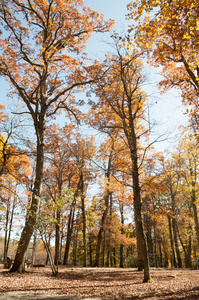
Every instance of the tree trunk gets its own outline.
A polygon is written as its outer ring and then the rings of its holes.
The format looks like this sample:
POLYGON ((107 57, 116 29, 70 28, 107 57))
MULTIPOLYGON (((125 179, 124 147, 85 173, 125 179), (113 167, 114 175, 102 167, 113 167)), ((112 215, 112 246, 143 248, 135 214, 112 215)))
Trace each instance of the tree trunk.
POLYGON ((44 153, 44 128, 45 128, 44 124, 44 120, 39 124, 40 126, 40 133, 38 138, 38 131, 37 134, 37 147, 36 170, 36 175, 33 192, 32 197, 32 202, 30 207, 28 211, 25 223, 18 246, 14 262, 10 272, 16 272, 19 268, 23 261, 24 256, 28 247, 31 237, 33 233, 37 218, 40 206, 40 198, 42 186, 43 175, 44 153))
POLYGON ((77 244, 78 234, 78 230, 76 230, 76 235, 75 236, 76 238, 73 244, 73 262, 74 266, 77 266, 77 244))
POLYGON ((116 249, 114 246, 113 251, 113 264, 115 268, 117 263, 116 256, 116 249))
POLYGON ((57 216, 56 214, 56 218, 55 235, 55 251, 54 262, 57 267, 59 261, 60 247, 60 219, 61 215, 60 213, 60 209, 57 209, 56 212, 57 216))
POLYGON ((83 266, 86 267, 87 267, 87 246, 86 229, 86 219, 85 206, 85 202, 84 187, 83 174, 81 169, 80 180, 81 183, 80 184, 81 200, 82 217, 83 227, 83 239, 84 255, 84 261, 83 266))
POLYGON ((163 263, 162 252, 162 243, 160 239, 158 242, 159 246, 159 250, 160 264, 161 269, 163 267, 163 263))
POLYGON ((144 266, 144 278, 143 282, 147 282, 151 280, 148 252, 147 243, 143 225, 142 214, 142 209, 141 196, 139 180, 138 162, 137 153, 137 145, 136 136, 134 131, 134 127, 131 128, 132 132, 132 141, 131 139, 132 144, 131 149, 132 171, 133 186, 134 206, 134 211, 136 230, 137 245, 138 259, 138 268, 140 269, 144 266))
POLYGON ((164 258, 164 265, 163 263, 164 268, 167 268, 169 266, 168 251, 164 240, 163 239, 163 244, 164 258))
POLYGON ((35 257, 36 247, 37 235, 37 231, 35 228, 34 233, 33 241, 32 254, 32 260, 31 258, 32 267, 35 263, 35 257))
POLYGON ((90 263, 90 267, 94 266, 93 265, 92 254, 92 236, 93 235, 89 234, 89 253, 90 263))
POLYGON ((105 223, 108 214, 109 204, 109 198, 110 194, 109 190, 110 178, 110 173, 112 158, 112 149, 109 157, 108 166, 106 174, 107 184, 105 192, 105 198, 104 200, 105 204, 105 208, 102 217, 100 228, 98 235, 97 242, 96 250, 95 267, 99 267, 100 263, 100 254, 101 246, 103 235, 104 228, 103 227, 105 223))
POLYGON ((176 201, 175 196, 172 191, 171 189, 172 210, 173 212, 172 222, 173 230, 173 236, 175 248, 176 252, 177 260, 178 267, 181 268, 182 266, 182 262, 180 253, 178 244, 177 231, 176 210, 176 201))
MULTIPOLYGON (((124 206, 122 202, 120 205, 121 224, 121 234, 123 237, 124 231, 124 206)), ((123 268, 124 266, 124 254, 123 256, 124 248, 123 243, 121 243, 120 246, 120 268, 123 268)))
POLYGON ((197 240, 197 245, 199 249, 199 229, 198 212, 196 202, 196 187, 197 173, 196 169, 197 167, 195 165, 195 170, 193 170, 193 168, 191 164, 191 159, 189 159, 189 169, 190 175, 192 179, 191 184, 191 205, 193 210, 193 214, 194 218, 195 228, 197 240))
POLYGON ((74 219, 75 207, 71 207, 68 221, 67 232, 67 237, 65 249, 63 265, 68 265, 68 259, 70 247, 72 233, 73 229, 74 219))
POLYGON ((182 262, 180 253, 178 243, 177 234, 176 225, 177 227, 176 222, 176 218, 172 218, 173 229, 173 233, 175 246, 176 253, 178 266, 180 268, 182 268, 182 262))
POLYGON ((173 267, 177 267, 177 265, 175 253, 173 240, 172 229, 171 219, 169 215, 168 217, 169 229, 170 236, 170 240, 172 252, 172 265, 173 267))
POLYGON ((45 248, 49 258, 51 269, 54 276, 57 276, 58 274, 58 266, 55 265, 52 255, 49 244, 48 243, 44 234, 44 237, 42 233, 40 234, 45 248))
POLYGON ((10 212, 10 199, 7 199, 6 217, 5 231, 4 242, 4 263, 7 263, 8 249, 7 245, 8 231, 9 216, 10 212))
POLYGON ((76 191, 74 193, 73 199, 74 199, 72 204, 71 207, 68 221, 67 230, 67 238, 66 243, 64 256, 63 265, 67 265, 68 263, 68 259, 70 247, 71 240, 73 228, 75 212, 76 198, 78 194, 80 187, 80 180, 79 180, 76 191))
POLYGON ((194 220, 195 226, 196 235, 197 239, 197 245, 199 249, 199 227, 198 214, 196 202, 196 198, 195 187, 192 187, 191 199, 191 203, 193 211, 194 220))
MULTIPOLYGON (((51 233, 50 235, 49 233, 47 244, 48 242, 48 248, 50 249, 51 233)), ((48 251, 46 257, 45 265, 48 265, 49 257, 48 251)))
POLYGON ((105 261, 106 247, 106 233, 104 229, 104 238, 103 245, 102 260, 102 267, 105 267, 105 261))
MULTIPOLYGON (((60 229, 61 213, 61 209, 58 204, 58 207, 56 209, 56 218, 55 235, 55 251, 54 262, 57 267, 59 263, 60 251, 60 229)), ((55 204, 61 197, 62 193, 62 186, 63 182, 62 179, 62 175, 59 174, 58 181, 58 185, 59 195, 57 200, 55 200, 55 204)))
POLYGON ((156 222, 154 219, 154 265, 157 269, 158 266, 157 253, 157 233, 156 222))
MULTIPOLYGON (((154 267, 154 248, 153 250, 154 245, 152 235, 152 224, 151 215, 149 215, 148 205, 146 208, 147 210, 145 214, 144 215, 144 223, 146 230, 146 235, 148 248, 148 252, 150 265, 152 267, 154 267)), ((154 219, 154 233, 156 229, 155 228, 156 224, 154 219)), ((147 202, 147 199, 146 200, 147 202)))

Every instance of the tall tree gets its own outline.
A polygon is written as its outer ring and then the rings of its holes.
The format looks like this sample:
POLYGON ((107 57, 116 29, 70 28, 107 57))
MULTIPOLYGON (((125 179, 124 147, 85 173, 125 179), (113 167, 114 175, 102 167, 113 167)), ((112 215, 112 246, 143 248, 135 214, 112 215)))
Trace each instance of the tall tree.
POLYGON ((145 109, 146 95, 141 88, 143 81, 142 66, 141 61, 139 58, 140 54, 136 50, 130 54, 127 48, 123 47, 116 36, 114 39, 116 50, 116 55, 113 55, 109 60, 105 62, 105 66, 109 65, 109 73, 100 83, 96 89, 96 94, 99 98, 99 103, 93 105, 93 109, 97 112, 99 117, 95 120, 99 123, 99 127, 109 129, 110 132, 115 130, 120 132, 121 138, 124 142, 125 148, 128 148, 131 164, 131 174, 133 191, 135 220, 137 241, 138 258, 140 268, 144 268, 144 282, 150 281, 150 273, 149 262, 146 238, 143 227, 142 212, 142 206, 140 182, 140 171, 139 166, 141 165, 144 158, 141 153, 141 146, 140 139, 147 135, 147 129, 143 126, 143 122, 145 119, 145 109))
POLYGON ((183 177, 185 180, 184 190, 185 194, 189 196, 190 201, 190 205, 192 209, 197 241, 197 245, 199 246, 199 228, 198 209, 197 205, 198 189, 198 168, 199 164, 198 157, 198 142, 194 135, 193 131, 183 132, 183 137, 181 141, 180 141, 177 149, 183 161, 183 177))
POLYGON ((75 172, 75 167, 71 157, 72 155, 69 146, 73 137, 73 128, 75 127, 70 124, 65 126, 61 128, 57 125, 53 124, 50 128, 47 128, 46 141, 46 167, 44 173, 44 183, 46 186, 50 198, 54 201, 56 209, 55 213, 56 219, 55 250, 55 265, 59 264, 58 263, 60 251, 60 226, 62 210, 63 205, 62 201, 62 197, 67 189, 71 188, 70 183, 75 172))
POLYGON ((28 0, 24 1, 16 0, 2 0, 0 6, 1 31, 5 31, 0 40, 1 53, 0 62, 0 72, 12 85, 14 95, 19 97, 24 103, 24 113, 28 113, 31 117, 33 122, 36 135, 36 149, 37 153, 36 162, 35 179, 31 206, 27 216, 25 225, 19 242, 17 251, 11 272, 17 271, 22 262, 26 250, 33 232, 40 204, 40 198, 42 186, 44 158, 44 152, 46 119, 50 119, 59 109, 63 108, 70 113, 75 114, 75 101, 71 94, 72 90, 76 88, 92 82, 96 76, 97 64, 86 66, 83 61, 84 56, 83 51, 86 42, 93 32, 104 32, 108 30, 113 22, 104 22, 103 17, 85 6, 81 0, 76 1, 46 0, 39 1, 35 0, 28 0))

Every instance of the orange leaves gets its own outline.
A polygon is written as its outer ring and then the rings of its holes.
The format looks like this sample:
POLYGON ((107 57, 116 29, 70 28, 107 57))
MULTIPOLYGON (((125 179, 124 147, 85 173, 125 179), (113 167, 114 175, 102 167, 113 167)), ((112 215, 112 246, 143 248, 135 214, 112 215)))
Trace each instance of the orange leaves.
POLYGON ((5 111, 5 106, 0 104, 0 122, 3 122, 4 123, 8 121, 8 116, 5 114, 4 109, 5 111))
POLYGON ((152 65, 159 67, 159 65, 163 65, 163 72, 162 72, 167 79, 161 82, 161 87, 165 88, 165 90, 174 86, 180 89, 184 102, 192 103, 195 107, 195 98, 198 98, 198 91, 199 87, 196 79, 197 75, 197 70, 199 65, 198 58, 198 39, 199 35, 198 24, 198 4, 196 0, 184 1, 169 1, 167 0, 161 1, 142 0, 137 3, 137 1, 133 1, 129 6, 129 17, 137 21, 137 24, 131 26, 136 30, 135 38, 135 42, 143 49, 149 50, 148 53, 149 60, 152 65), (143 11, 146 13, 150 12, 150 19, 142 17, 143 11))
MULTIPOLYGON (((1 13, 2 17, 2 26, 7 24, 5 37, 1 39, 1 47, 3 55, 1 57, 1 65, 2 73, 14 84, 16 89, 25 102, 27 103, 32 99, 37 99, 30 104, 35 104, 39 101, 38 96, 44 94, 41 90, 44 80, 45 86, 49 86, 50 94, 55 91, 55 85, 57 93, 53 95, 56 99, 49 104, 54 103, 60 96, 60 98, 77 83, 87 81, 90 70, 83 70, 84 62, 79 55, 85 47, 86 42, 94 31, 99 32, 104 32, 109 30, 114 22, 111 21, 105 22, 103 16, 84 6, 82 1, 71 1, 59 0, 51 1, 41 0, 43 1, 34 0, 21 2, 16 0, 11 2, 4 0, 1 13)), ((85 54, 81 56, 85 58, 85 54)))

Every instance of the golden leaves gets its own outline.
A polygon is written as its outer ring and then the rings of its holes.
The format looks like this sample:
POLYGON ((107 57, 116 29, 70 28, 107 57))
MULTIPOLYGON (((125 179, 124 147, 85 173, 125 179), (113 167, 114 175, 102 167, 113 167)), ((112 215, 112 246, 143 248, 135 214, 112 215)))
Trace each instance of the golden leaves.
POLYGON ((144 50, 147 50, 149 61, 154 66, 163 66, 163 71, 164 75, 167 79, 163 80, 160 85, 165 92, 170 87, 174 86, 180 89, 184 102, 192 103, 193 107, 197 101, 199 87, 198 82, 197 70, 199 65, 198 53, 199 25, 197 8, 198 10, 198 5, 195 0, 185 1, 178 1, 172 2, 167 0, 161 1, 161 8, 157 7, 157 1, 145 0, 141 0, 138 5, 137 1, 132 2, 129 6, 130 12, 128 16, 138 22, 131 27, 136 30, 135 43, 144 50), (150 11, 150 20, 142 16, 145 14, 150 11), (132 12, 132 8, 135 10, 132 12))

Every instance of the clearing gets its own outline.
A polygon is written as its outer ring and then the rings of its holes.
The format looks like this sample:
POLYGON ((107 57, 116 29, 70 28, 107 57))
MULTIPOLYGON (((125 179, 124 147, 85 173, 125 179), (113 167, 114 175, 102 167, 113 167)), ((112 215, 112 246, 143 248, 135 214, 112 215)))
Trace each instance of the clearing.
POLYGON ((81 297, 83 298, 90 297, 105 299, 148 299, 152 300, 171 299, 181 299, 192 300, 199 299, 199 270, 181 269, 173 269, 151 268, 151 274, 153 279, 153 283, 142 283, 143 277, 143 273, 139 272, 135 269, 103 268, 60 267, 58 276, 53 278, 50 267, 40 268, 31 268, 26 274, 16 274, 10 273, 0 265, 0 293, 8 291, 22 291, 28 293, 40 293, 50 295, 61 295, 81 297))

